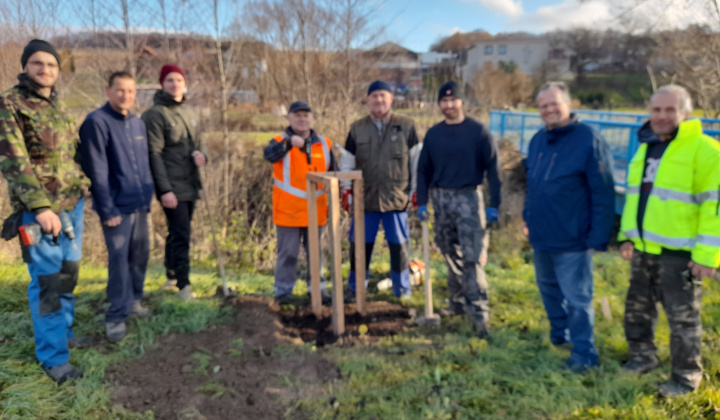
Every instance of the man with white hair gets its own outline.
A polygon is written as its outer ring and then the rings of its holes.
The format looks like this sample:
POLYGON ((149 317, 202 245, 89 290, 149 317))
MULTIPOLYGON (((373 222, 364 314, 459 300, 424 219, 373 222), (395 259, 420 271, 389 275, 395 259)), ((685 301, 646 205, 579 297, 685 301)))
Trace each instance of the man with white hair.
POLYGON ((536 280, 551 327, 550 340, 554 346, 573 347, 565 366, 577 373, 598 365, 598 351, 594 343, 593 278, 593 251, 606 251, 614 221, 614 190, 609 147, 597 131, 580 121, 570 110, 570 98, 567 86, 560 82, 551 82, 542 86, 537 96, 538 108, 545 127, 536 133, 531 141, 526 162, 527 178, 527 195, 523 214, 534 253, 536 280))
POLYGON ((670 348, 672 367, 670 381, 660 386, 661 396, 676 396, 694 391, 702 380, 701 349, 702 328, 700 314, 703 277, 714 278, 720 260, 720 146, 717 141, 703 134, 701 121, 689 118, 692 111, 691 98, 685 89, 675 84, 660 87, 652 96, 650 103, 650 120, 641 127, 637 134, 641 144, 629 166, 627 181, 628 187, 619 236, 622 258, 631 261, 631 278, 625 306, 624 324, 630 358, 624 367, 625 372, 646 373, 658 366, 654 336, 657 319, 657 301, 663 304, 670 329, 670 348))

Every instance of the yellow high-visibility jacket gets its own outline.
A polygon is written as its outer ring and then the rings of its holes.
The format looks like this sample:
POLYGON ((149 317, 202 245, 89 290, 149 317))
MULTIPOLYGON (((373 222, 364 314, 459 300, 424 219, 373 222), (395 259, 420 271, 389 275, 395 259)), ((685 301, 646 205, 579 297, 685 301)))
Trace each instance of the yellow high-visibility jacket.
POLYGON ((677 136, 668 146, 661 159, 643 217, 641 230, 637 224, 637 213, 648 144, 642 144, 630 163, 627 178, 628 183, 619 237, 620 241, 631 240, 638 251, 659 255, 663 249, 690 251, 694 262, 705 266, 718 267, 720 263, 720 144, 714 139, 702 133, 702 126, 700 120, 687 120, 680 124, 677 136))

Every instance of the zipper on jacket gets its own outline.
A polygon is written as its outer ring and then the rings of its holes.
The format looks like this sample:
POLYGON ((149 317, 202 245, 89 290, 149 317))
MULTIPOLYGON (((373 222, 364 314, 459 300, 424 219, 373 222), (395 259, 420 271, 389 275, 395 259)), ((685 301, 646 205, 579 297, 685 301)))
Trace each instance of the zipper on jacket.
POLYGON ((718 187, 718 202, 716 206, 716 216, 720 215, 720 184, 718 187))
POLYGON ((135 145, 132 138, 130 129, 129 120, 126 118, 124 122, 125 123, 126 137, 129 141, 129 148, 131 152, 133 164, 135 171, 134 170, 136 180, 140 191, 142 194, 143 190, 142 183, 139 177, 139 170, 135 150, 135 145))
POLYGON ((536 164, 536 166, 533 171, 531 175, 531 178, 534 178, 536 174, 540 164, 542 156, 543 156, 543 152, 540 152, 537 159, 536 164))
POLYGON ((557 153, 554 153, 551 159, 551 161, 547 171, 545 175, 544 180, 547 181, 554 165, 555 160, 557 155, 557 153))

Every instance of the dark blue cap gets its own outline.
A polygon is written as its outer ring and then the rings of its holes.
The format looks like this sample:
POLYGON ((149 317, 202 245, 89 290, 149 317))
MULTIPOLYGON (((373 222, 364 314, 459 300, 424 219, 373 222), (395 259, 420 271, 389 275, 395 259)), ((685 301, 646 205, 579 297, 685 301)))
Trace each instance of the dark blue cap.
POLYGON ((439 90, 438 97, 438 102, 440 102, 443 98, 448 97, 454 97, 462 100, 462 95, 458 86, 454 81, 449 81, 442 85, 439 90))
POLYGON ((289 111, 289 113, 295 113, 293 112, 303 111, 312 112, 310 107, 306 102, 302 101, 296 101, 291 104, 289 111))
POLYGON ((381 90, 385 90, 391 93, 392 93, 392 89, 389 84, 385 82, 380 80, 376 80, 369 86, 368 91, 368 95, 372 94, 374 91, 381 90))

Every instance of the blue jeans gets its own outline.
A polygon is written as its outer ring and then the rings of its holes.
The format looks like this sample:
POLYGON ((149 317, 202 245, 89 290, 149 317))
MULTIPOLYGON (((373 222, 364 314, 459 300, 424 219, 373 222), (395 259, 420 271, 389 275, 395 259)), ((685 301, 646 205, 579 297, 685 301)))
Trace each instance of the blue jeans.
POLYGON ((572 359, 582 363, 596 364, 598 360, 598 351, 594 343, 594 311, 592 303, 593 293, 593 251, 569 252, 558 253, 539 251, 535 250, 534 255, 534 262, 537 282, 551 327, 550 339, 555 344, 561 344, 569 341, 573 343, 572 359))
POLYGON ((146 272, 149 256, 148 213, 143 211, 121 215, 122 219, 121 223, 115 227, 102 226, 108 253, 108 276, 107 295, 110 305, 106 315, 106 322, 123 322, 132 311, 134 302, 142 300, 146 272))
MULTIPOLYGON (((75 239, 71 241, 62 231, 59 236, 58 245, 54 243, 52 234, 43 234, 39 244, 27 248, 27 265, 31 280, 28 286, 28 300, 34 329, 37 360, 46 368, 61 365, 68 362, 69 354, 67 340, 73 337, 72 325, 74 321, 75 298, 73 296, 73 291, 77 283, 81 254, 84 225, 84 199, 81 199, 72 211, 68 211, 74 227, 75 239)), ((23 212, 23 224, 37 223, 36 216, 31 212, 23 212)))
MULTIPOLYGON (((366 271, 366 279, 369 278, 369 267, 377 233, 381 222, 383 226, 390 251, 390 263, 391 267, 390 274, 393 285, 393 293, 398 297, 410 293, 409 274, 409 236, 408 215, 406 211, 397 211, 395 212, 365 212, 366 271)), ((351 270, 349 276, 349 287, 351 291, 355 292, 355 284, 354 233, 354 219, 350 229, 350 240, 351 270)))

